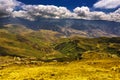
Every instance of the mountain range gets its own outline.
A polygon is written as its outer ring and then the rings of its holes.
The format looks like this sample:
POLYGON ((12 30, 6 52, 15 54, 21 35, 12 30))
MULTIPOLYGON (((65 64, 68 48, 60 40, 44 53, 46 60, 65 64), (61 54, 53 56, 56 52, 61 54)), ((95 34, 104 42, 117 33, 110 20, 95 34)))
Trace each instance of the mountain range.
POLYGON ((74 60, 83 58, 84 59, 90 58, 91 59, 99 59, 119 57, 120 55, 120 37, 118 37, 119 35, 119 23, 113 22, 103 21, 99 21, 79 20, 71 20, 63 19, 59 20, 51 19, 40 20, 39 22, 32 21, 32 22, 25 20, 18 20, 22 22, 21 23, 14 19, 14 21, 10 20, 9 22, 8 18, 5 22, 3 21, 6 19, 1 19, 3 22, 3 24, 1 21, 0 32, 0 56, 10 56, 29 57, 34 57, 41 60, 56 60, 60 61, 69 60, 74 60), (32 24, 36 25, 41 24, 40 26, 36 27, 32 27, 32 24), (94 26, 94 27, 89 25, 87 24, 89 23, 94 26), (102 32, 106 33, 103 36, 102 32), (99 26, 95 27, 95 26, 96 25, 95 24, 99 26), (109 29, 107 25, 111 26, 109 27, 109 29), (84 24, 82 27, 81 24, 84 24), (91 23, 92 21, 93 23, 93 24, 91 23), (116 27, 111 27, 114 26, 116 27), (85 23, 86 21, 86 25, 85 23), (97 23, 98 21, 98 25, 97 23))
POLYGON ((63 35, 64 35, 64 37, 78 36, 83 37, 119 37, 120 35, 120 23, 118 22, 109 21, 101 20, 91 20, 75 19, 52 19, 38 18, 34 21, 30 21, 25 19, 17 18, 0 18, 0 23, 1 21, 0 25, 13 24, 21 25, 25 26, 30 29, 34 30, 38 30, 42 29, 46 30, 50 30, 58 32, 63 35))

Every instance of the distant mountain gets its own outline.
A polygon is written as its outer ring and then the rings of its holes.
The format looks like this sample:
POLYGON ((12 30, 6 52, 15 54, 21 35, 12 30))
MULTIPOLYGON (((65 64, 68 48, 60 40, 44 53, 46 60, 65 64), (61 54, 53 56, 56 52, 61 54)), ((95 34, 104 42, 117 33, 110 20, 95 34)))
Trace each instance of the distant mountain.
POLYGON ((104 37, 102 36, 111 37, 116 37, 120 36, 120 23, 118 22, 109 21, 99 20, 90 20, 74 19, 49 19, 39 18, 35 21, 30 21, 25 19, 15 18, 1 18, 0 21, 0 25, 11 24, 18 24, 23 25, 31 29, 36 30, 42 29, 56 31, 62 34, 66 37, 74 36, 89 37, 104 37))

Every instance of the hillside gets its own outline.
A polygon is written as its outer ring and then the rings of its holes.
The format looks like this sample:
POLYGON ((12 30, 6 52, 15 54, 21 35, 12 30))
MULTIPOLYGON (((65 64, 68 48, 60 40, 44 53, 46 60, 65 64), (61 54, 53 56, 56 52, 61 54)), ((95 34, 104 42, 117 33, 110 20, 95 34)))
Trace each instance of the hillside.
POLYGON ((39 31, 35 31, 28 29, 27 28, 16 25, 12 26, 10 24, 8 28, 8 24, 6 28, 6 26, 1 28, 0 31, 0 55, 7 55, 18 56, 25 57, 29 56, 27 57, 31 56, 40 58, 44 56, 42 55, 49 53, 49 54, 53 52, 54 52, 54 51, 50 45, 51 44, 50 42, 55 40, 55 38, 52 38, 58 34, 57 32, 47 31, 43 30, 45 31, 41 30, 39 31), (45 36, 46 36, 48 35, 51 36, 46 38, 45 36), (49 34, 50 33, 52 34, 49 34))
POLYGON ((108 37, 92 38, 85 38, 74 36, 69 38, 65 38, 63 37, 65 36, 60 33, 54 31, 48 30, 37 30, 39 31, 29 29, 23 26, 19 25, 9 25, 11 24, 1 27, 0 32, 0 55, 5 56, 12 56, 29 57, 34 57, 43 60, 56 60, 60 61, 69 60, 74 60, 88 58, 92 54, 97 56, 93 58, 95 59, 100 58, 111 58, 115 56, 120 56, 120 38, 118 37, 106 38, 108 37), (103 57, 98 57, 101 56, 103 57))
POLYGON ((11 24, 20 24, 25 26, 30 29, 35 30, 41 30, 39 29, 49 30, 56 31, 62 34, 67 37, 75 36, 88 37, 104 37, 102 36, 107 37, 120 37, 120 23, 118 22, 109 21, 101 20, 91 20, 75 19, 55 19, 47 18, 49 19, 41 18, 38 17, 35 21, 30 21, 25 19, 17 18, 0 18, 0 23, 1 21, 0 25, 11 24))
POLYGON ((120 0, 0 0, 0 80, 120 80, 120 0))

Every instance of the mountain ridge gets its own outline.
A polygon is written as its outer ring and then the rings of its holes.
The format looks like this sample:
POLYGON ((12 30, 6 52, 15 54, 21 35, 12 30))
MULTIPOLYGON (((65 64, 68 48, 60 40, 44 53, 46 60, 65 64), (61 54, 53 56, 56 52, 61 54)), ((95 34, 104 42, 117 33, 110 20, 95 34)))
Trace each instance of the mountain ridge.
POLYGON ((120 23, 118 22, 111 21, 99 20, 92 20, 76 19, 46 19, 42 18, 42 19, 39 18, 35 21, 31 21, 23 19, 17 18, 8 18, 10 19, 5 18, 7 19, 3 19, 1 20, 0 18, 1 24, 3 21, 3 25, 8 24, 18 24, 26 26, 28 28, 35 30, 41 30, 39 29, 49 30, 56 31, 63 34, 64 36, 69 37, 74 35, 78 35, 82 37, 82 36, 87 37, 119 37, 120 35, 120 23), (83 33, 85 34, 82 34, 83 33))
POLYGON ((66 37, 62 34, 56 31, 48 30, 44 30, 42 29, 38 30, 34 30, 27 28, 24 26, 8 24, 0 28, 0 55, 3 56, 10 56, 29 57, 35 57, 38 59, 47 61, 56 60, 61 61, 81 59, 88 58, 90 57, 87 55, 91 55, 93 53, 98 57, 97 58, 102 58, 97 56, 101 55, 99 56, 103 56, 103 58, 112 58, 112 55, 120 56, 120 43, 120 37, 105 37, 93 38, 76 36, 66 37), (102 54, 99 54, 100 53, 102 54))

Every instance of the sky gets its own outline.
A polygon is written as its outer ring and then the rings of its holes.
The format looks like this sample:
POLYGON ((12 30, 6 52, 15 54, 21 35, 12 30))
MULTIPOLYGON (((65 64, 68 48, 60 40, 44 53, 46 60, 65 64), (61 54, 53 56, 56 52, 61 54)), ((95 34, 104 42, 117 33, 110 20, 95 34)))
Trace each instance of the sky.
POLYGON ((33 21, 37 19, 36 18, 40 17, 45 18, 53 18, 57 19, 66 18, 80 19, 95 20, 106 20, 111 21, 120 22, 120 0, 0 0, 0 18, 10 17, 17 18, 17 17, 22 18, 33 21))
POLYGON ((66 7, 70 10, 72 11, 73 9, 79 6, 79 7, 82 6, 87 6, 92 8, 94 3, 98 1, 96 0, 18 0, 26 4, 32 4, 36 5, 34 4, 39 5, 37 4, 49 5, 62 6, 66 7))

